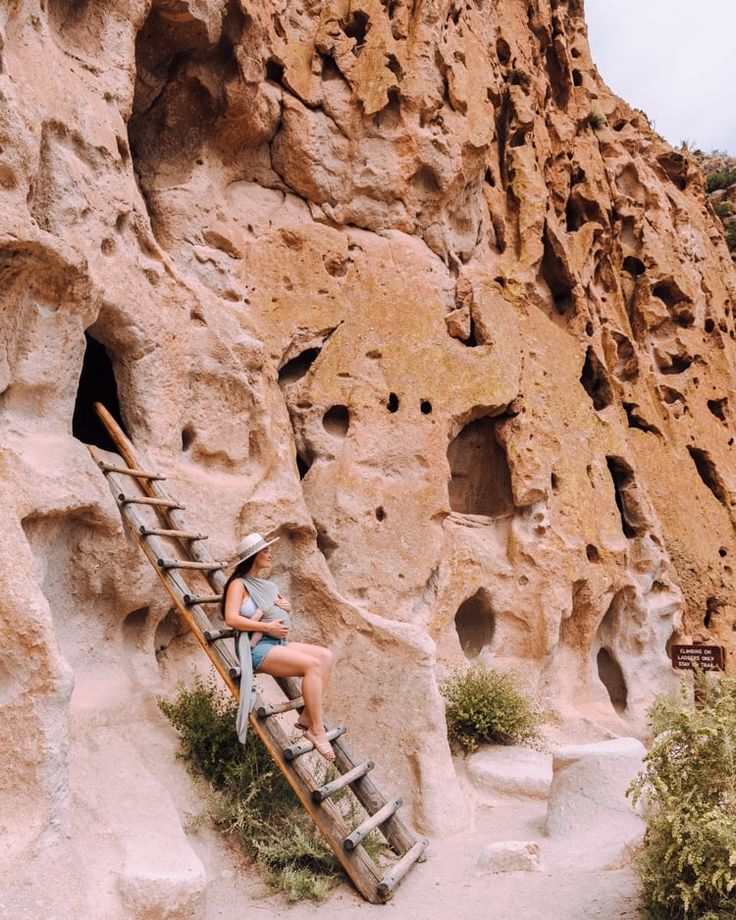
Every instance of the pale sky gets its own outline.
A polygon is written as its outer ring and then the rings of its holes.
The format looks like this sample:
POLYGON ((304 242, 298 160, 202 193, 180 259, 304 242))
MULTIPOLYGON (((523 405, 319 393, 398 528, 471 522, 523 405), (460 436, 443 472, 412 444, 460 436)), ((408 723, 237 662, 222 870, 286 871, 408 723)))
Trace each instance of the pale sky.
POLYGON ((584 0, 593 59, 604 80, 614 92, 633 106, 644 110, 653 122, 655 130, 676 147, 685 139, 693 147, 705 150, 723 149, 736 156, 736 0, 584 0))

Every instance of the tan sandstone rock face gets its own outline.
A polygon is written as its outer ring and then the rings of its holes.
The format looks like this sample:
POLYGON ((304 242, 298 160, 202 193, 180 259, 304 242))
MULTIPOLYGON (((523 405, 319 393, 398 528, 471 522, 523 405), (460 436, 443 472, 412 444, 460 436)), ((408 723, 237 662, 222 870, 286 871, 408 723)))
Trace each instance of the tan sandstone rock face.
POLYGON ((156 776, 175 748, 152 700, 204 664, 178 624, 146 562, 124 538, 116 507, 83 442, 105 445, 86 420, 93 399, 118 400, 125 428, 220 555, 253 529, 282 535, 274 576, 295 604, 299 637, 331 644, 340 662, 330 710, 360 728, 352 744, 378 760, 381 784, 402 790, 418 826, 435 833, 461 830, 468 818, 446 744, 437 675, 471 658, 522 670, 570 741, 641 732, 646 705, 673 680, 665 647, 673 639, 723 643, 733 661, 733 410, 734 270, 693 162, 655 136, 643 115, 609 94, 590 58, 580 0, 247 2, 243 0, 16 0, 0 8, 0 484, 5 523, 0 540, 1 857, 21 881, 41 867, 65 875, 69 907, 82 916, 92 896, 83 879, 108 871, 105 917, 145 912, 151 889, 162 917, 198 908, 206 880, 183 832, 166 834, 171 849, 149 845, 144 874, 132 858, 147 815, 165 830, 177 813, 156 776), (135 809, 106 808, 103 783, 128 798, 135 772, 144 772, 135 809))

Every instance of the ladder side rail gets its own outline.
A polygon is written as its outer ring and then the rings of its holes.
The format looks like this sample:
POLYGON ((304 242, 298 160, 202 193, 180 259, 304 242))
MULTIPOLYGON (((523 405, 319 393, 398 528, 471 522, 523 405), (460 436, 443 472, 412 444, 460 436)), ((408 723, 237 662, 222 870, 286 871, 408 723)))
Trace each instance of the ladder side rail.
MULTIPOLYGON (((163 570, 158 565, 159 554, 163 549, 155 538, 140 539, 139 527, 143 522, 135 508, 129 505, 118 505, 120 514, 164 586, 175 605, 177 610, 199 643, 206 652, 230 690, 235 693, 235 686, 229 674, 229 669, 239 667, 235 655, 226 647, 207 642, 204 633, 211 625, 206 613, 197 605, 187 605, 183 599, 191 590, 181 576, 173 570, 163 570)), ((111 491, 115 496, 117 484, 109 481, 111 491)))
MULTIPOLYGON (((95 403, 95 410, 111 438, 116 445, 124 461, 132 468, 145 467, 145 463, 140 463, 134 446, 108 411, 101 403, 95 403)), ((194 561, 210 563, 215 561, 206 548, 193 541, 181 541, 185 553, 194 561)), ((165 522, 170 525, 170 529, 189 530, 180 512, 176 509, 162 509, 157 509, 165 522)), ((153 498, 168 498, 156 480, 140 480, 140 485, 145 494, 153 498)), ((207 580, 216 592, 221 593, 227 580, 221 572, 213 572, 207 576, 207 580)))
MULTIPOLYGON (((418 838, 398 814, 394 814, 386 822, 381 830, 393 850, 401 856, 414 847, 418 838)), ((351 785, 351 789, 360 803, 370 816, 385 806, 388 800, 370 776, 366 774, 351 785)), ((336 755, 335 766, 342 775, 361 765, 363 761, 352 754, 343 737, 337 737, 331 744, 336 755)), ((301 685, 293 678, 277 678, 277 682, 287 697, 292 700, 301 695, 301 685)), ((324 722, 326 731, 332 728, 332 724, 325 717, 324 722)))
POLYGON ((256 707, 250 716, 250 724, 266 747, 274 761, 294 790, 301 803, 320 831, 336 857, 361 894, 371 903, 382 903, 387 899, 377 891, 382 879, 380 870, 361 845, 351 852, 344 849, 344 840, 351 832, 337 806, 328 800, 319 805, 312 801, 312 791, 315 787, 314 778, 305 759, 300 757, 288 763, 282 753, 290 742, 283 728, 274 719, 262 720, 256 716, 256 710, 262 702, 257 698, 256 707))

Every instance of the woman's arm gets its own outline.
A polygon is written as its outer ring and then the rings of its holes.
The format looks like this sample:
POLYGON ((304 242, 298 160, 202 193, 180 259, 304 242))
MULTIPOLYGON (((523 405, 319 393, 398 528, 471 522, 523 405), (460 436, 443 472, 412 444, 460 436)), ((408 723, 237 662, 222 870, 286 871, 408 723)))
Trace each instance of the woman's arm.
POLYGON ((225 600, 225 613, 224 618, 227 626, 242 631, 254 632, 258 631, 272 635, 271 627, 278 625, 284 626, 278 621, 267 623, 245 617, 239 613, 242 604, 248 599, 248 594, 244 584, 238 578, 230 583, 225 600))

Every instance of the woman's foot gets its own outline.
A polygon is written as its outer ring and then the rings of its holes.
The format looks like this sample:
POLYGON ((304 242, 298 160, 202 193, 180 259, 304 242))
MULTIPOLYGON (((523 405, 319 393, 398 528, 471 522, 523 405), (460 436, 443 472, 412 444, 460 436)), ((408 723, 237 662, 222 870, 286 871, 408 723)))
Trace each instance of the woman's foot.
POLYGON ((310 729, 305 732, 305 738, 313 744, 316 751, 329 762, 335 761, 335 754, 325 732, 315 733, 310 729))

